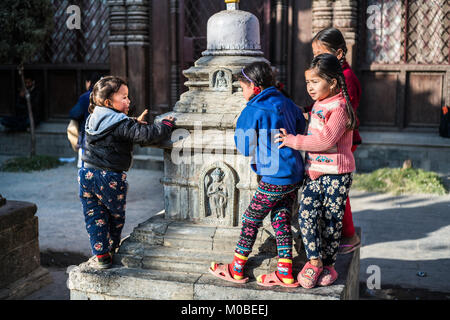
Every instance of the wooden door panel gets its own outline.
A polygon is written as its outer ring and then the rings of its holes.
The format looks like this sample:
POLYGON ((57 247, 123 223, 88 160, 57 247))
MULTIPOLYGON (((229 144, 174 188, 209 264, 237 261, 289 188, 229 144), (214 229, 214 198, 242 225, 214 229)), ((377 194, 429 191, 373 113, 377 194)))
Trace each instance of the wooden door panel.
POLYGON ((361 79, 362 91, 362 95, 359 108, 358 109, 358 114, 361 124, 372 126, 376 125, 383 126, 395 126, 398 76, 398 73, 376 72, 369 72, 371 71, 362 73, 361 79))
POLYGON ((440 114, 440 108, 443 104, 443 94, 444 74, 440 73, 429 73, 411 72, 407 83, 406 94, 405 116, 406 126, 418 126, 422 127, 427 126, 436 126, 439 124, 440 114))
POLYGON ((68 117, 69 112, 71 108, 75 105, 78 99, 76 86, 77 82, 77 78, 76 71, 53 71, 49 73, 49 77, 48 82, 50 96, 48 100, 49 100, 49 105, 50 117, 68 117))

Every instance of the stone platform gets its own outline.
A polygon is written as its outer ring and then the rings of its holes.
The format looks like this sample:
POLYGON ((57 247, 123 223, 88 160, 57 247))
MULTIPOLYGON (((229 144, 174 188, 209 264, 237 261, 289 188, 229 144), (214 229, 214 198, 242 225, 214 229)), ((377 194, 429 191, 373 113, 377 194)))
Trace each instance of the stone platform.
MULTIPOLYGON (((340 278, 331 287, 319 287, 308 290, 301 288, 262 287, 257 285, 255 279, 257 275, 274 271, 277 263, 275 240, 269 228, 261 228, 251 256, 246 266, 246 274, 251 278, 247 284, 234 284, 216 278, 207 271, 211 261, 231 263, 234 248, 240 232, 239 228, 218 227, 184 222, 165 220, 163 214, 159 214, 136 227, 132 234, 122 242, 119 252, 115 255, 113 268, 105 270, 94 269, 94 257, 71 270, 68 283, 72 300, 89 299, 146 299, 169 300, 175 299, 190 300, 228 300, 233 299, 256 300, 335 300, 358 299, 359 273, 359 249, 351 254, 339 256, 336 266, 340 278)), ((305 254, 298 236, 294 236, 294 276, 300 271, 306 260, 305 254)))
POLYGON ((35 215, 37 208, 35 204, 29 202, 15 201, 7 200, 5 204, 0 206, 0 300, 20 299, 28 295, 53 281, 48 271, 40 266, 40 255, 38 235, 38 219, 35 215))

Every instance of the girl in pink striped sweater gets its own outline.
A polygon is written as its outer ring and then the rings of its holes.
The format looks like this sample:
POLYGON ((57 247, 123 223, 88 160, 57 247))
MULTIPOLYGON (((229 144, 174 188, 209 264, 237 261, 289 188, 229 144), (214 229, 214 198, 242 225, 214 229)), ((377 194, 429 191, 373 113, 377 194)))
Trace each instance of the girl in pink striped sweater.
POLYGON ((312 99, 316 101, 313 107, 307 135, 297 135, 287 134, 286 130, 281 129, 276 142, 282 142, 279 148, 288 147, 293 149, 306 151, 306 166, 305 171, 307 175, 301 197, 299 213, 299 223, 308 261, 298 276, 299 283, 305 288, 312 288, 317 284, 323 286, 330 285, 337 279, 338 275, 334 267, 341 237, 342 223, 346 201, 352 180, 352 173, 355 168, 355 161, 351 150, 353 133, 356 123, 355 113, 351 105, 341 65, 336 57, 331 54, 320 54, 314 58, 309 69, 305 73, 307 89, 312 99))

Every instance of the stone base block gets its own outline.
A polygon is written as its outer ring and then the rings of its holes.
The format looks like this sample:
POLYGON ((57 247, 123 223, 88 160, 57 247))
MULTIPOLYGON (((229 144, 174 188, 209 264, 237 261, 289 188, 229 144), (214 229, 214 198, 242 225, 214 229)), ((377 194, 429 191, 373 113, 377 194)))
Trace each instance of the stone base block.
POLYGON ((207 272, 207 265, 204 273, 165 272, 158 270, 131 268, 115 265, 112 269, 102 270, 95 269, 93 259, 71 270, 69 277, 69 286, 72 300, 110 300, 114 299, 127 300, 247 300, 353 300, 359 298, 359 248, 354 253, 339 257, 336 268, 340 276, 334 285, 327 287, 318 287, 311 289, 297 288, 265 287, 257 286, 255 279, 246 284, 235 284, 218 279, 207 272))
POLYGON ((28 274, 24 277, 8 285, 0 290, 0 300, 20 300, 34 292, 52 283, 52 279, 50 274, 47 269, 40 267, 28 274))
MULTIPOLYGON (((271 272, 276 269, 277 258, 271 247, 275 246, 275 239, 261 232, 261 237, 255 244, 254 250, 246 266, 246 274, 251 280, 246 284, 237 284, 226 282, 211 275, 208 270, 211 261, 224 262, 231 262, 233 251, 231 244, 235 245, 239 231, 239 228, 226 228, 171 221, 155 216, 137 227, 130 236, 122 242, 119 252, 115 255, 113 268, 105 270, 96 269, 95 257, 71 270, 69 277, 69 288, 71 292, 71 299, 127 299, 190 300, 231 300, 235 299, 254 300, 322 300, 359 299, 359 249, 351 254, 339 256, 335 267, 340 276, 334 285, 327 287, 319 287, 308 290, 301 288, 262 287, 257 285, 255 279, 257 275, 271 272), (224 246, 215 246, 219 241, 224 246)), ((306 258, 297 240, 294 252, 294 274, 298 273, 303 266, 306 258)))

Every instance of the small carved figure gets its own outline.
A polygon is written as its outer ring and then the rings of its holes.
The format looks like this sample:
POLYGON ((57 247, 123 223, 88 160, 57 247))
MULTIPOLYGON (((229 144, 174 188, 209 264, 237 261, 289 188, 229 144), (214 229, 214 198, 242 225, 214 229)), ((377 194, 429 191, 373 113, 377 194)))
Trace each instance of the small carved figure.
POLYGON ((216 75, 214 86, 217 90, 226 90, 228 86, 227 80, 225 76, 225 74, 223 70, 219 70, 216 75))
POLYGON ((227 187, 223 181, 224 173, 220 168, 216 168, 211 174, 210 177, 206 176, 205 186, 207 189, 207 195, 209 200, 209 204, 211 212, 211 214, 215 214, 217 218, 225 218, 225 211, 227 203, 228 193, 227 187), (212 182, 209 181, 212 177, 212 182))

